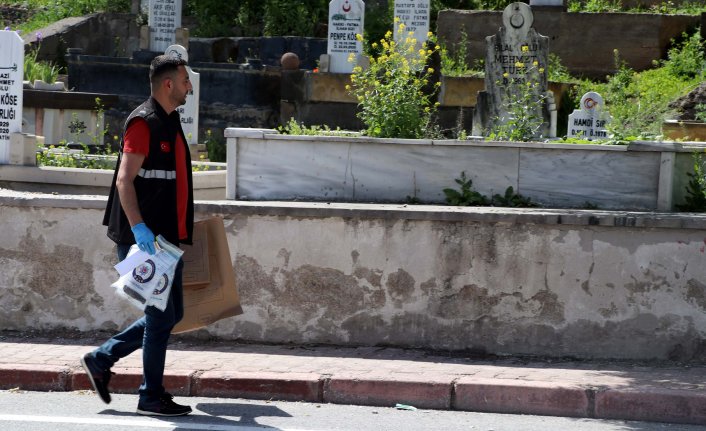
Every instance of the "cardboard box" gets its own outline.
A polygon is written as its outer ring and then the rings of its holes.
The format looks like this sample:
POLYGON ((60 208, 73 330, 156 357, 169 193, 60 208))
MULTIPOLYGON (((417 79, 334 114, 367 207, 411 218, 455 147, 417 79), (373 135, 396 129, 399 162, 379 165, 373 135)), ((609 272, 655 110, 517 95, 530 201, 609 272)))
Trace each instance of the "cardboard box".
POLYGON ((171 333, 179 333, 199 329, 224 318, 242 314, 242 310, 235 281, 235 277, 222 218, 215 217, 196 222, 194 228, 194 246, 183 246, 184 249, 190 248, 189 252, 192 256, 187 263, 185 259, 184 272, 190 274, 190 284, 184 284, 184 317, 175 327, 171 333), (204 283, 204 261, 208 266, 208 281, 204 283), (194 257, 193 253, 199 253, 201 257, 194 257))

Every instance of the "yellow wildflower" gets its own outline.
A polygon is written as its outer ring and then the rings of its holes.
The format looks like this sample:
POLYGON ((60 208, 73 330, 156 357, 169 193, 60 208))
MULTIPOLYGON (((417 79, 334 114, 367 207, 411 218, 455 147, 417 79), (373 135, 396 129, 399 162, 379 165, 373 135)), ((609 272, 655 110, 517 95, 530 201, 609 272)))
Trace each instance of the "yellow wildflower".
POLYGON ((378 46, 377 42, 373 42, 371 46, 373 47, 371 48, 377 48, 378 46))
POLYGON ((546 69, 542 68, 539 68, 539 73, 544 73, 544 70, 546 69))
POLYGON ((363 35, 361 34, 356 33, 356 37, 355 35, 357 41, 362 42, 363 40, 363 35))
POLYGON ((351 88, 351 86, 347 84, 345 87, 345 89, 349 91, 351 88))
POLYGON ((434 73, 434 68, 429 67, 427 70, 428 73, 430 74, 434 73))
POLYGON ((529 52, 529 48, 528 45, 522 45, 521 50, 523 52, 529 52))
POLYGON ((510 77, 509 76, 509 73, 505 72, 504 74, 503 72, 503 77, 506 78, 510 77))
POLYGON ((430 30, 427 34, 427 37, 430 38, 434 35, 433 34, 430 30))
POLYGON ((538 60, 537 62, 536 60, 532 63, 534 67, 537 67, 539 65, 538 60))
POLYGON ((519 61, 515 63, 515 66, 519 68, 524 68, 525 66, 523 62, 519 62, 519 61))
POLYGON ((420 49, 419 51, 419 55, 421 56, 425 55, 425 51, 424 49, 420 49))
POLYGON ((386 36, 384 37, 388 39, 392 37, 392 31, 388 30, 385 35, 386 36))
POLYGON ((400 21, 400 17, 396 16, 394 18, 394 23, 396 23, 400 21))

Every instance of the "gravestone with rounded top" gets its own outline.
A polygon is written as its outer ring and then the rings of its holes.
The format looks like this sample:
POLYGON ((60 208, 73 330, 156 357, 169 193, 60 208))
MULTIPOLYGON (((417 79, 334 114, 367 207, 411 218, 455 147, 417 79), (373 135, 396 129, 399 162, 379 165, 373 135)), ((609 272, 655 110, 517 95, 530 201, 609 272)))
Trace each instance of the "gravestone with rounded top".
POLYGON ((329 4, 328 37, 327 53, 329 57, 328 72, 337 73, 351 73, 353 69, 360 59, 363 51, 362 42, 357 39, 356 35, 363 35, 365 6, 363 0, 331 0, 329 4), (352 54, 354 61, 348 61, 352 54))
POLYGON ((149 30, 149 47, 150 51, 159 52, 165 51, 169 46, 176 43, 176 29, 181 27, 182 0, 149 0, 148 22, 149 30))
POLYGON ((400 20, 394 24, 393 33, 395 41, 404 40, 411 31, 413 37, 421 46, 428 38, 430 14, 430 0, 395 0, 394 5, 394 17, 400 20), (400 23, 405 25, 403 29, 400 33, 400 23))
POLYGON ((22 132, 24 53, 24 40, 14 31, 0 30, 0 164, 6 164, 10 162, 10 156, 11 134, 22 132))
POLYGON ((511 104, 524 100, 530 100, 526 108, 530 114, 543 120, 541 125, 534 134, 536 138, 553 136, 556 125, 551 123, 552 113, 555 109, 552 93, 548 91, 547 71, 549 38, 539 34, 532 28, 534 17, 528 4, 516 2, 509 5, 503 11, 503 25, 495 35, 486 37, 485 82, 485 92, 480 92, 474 118, 473 133, 487 135, 494 130, 512 120, 509 108, 511 104))
MULTIPOLYGON (((179 113, 183 131, 186 136, 188 145, 196 145, 198 141, 199 106, 200 96, 200 74, 194 72, 187 64, 186 68, 192 85, 192 91, 187 94, 186 100, 185 104, 176 109, 179 113)), ((168 47, 164 54, 176 58, 180 58, 188 62, 188 54, 185 48, 177 43, 168 47)))
POLYGON ((581 138, 590 140, 597 139, 603 139, 609 137, 606 127, 611 122, 611 117, 605 109, 603 97, 598 92, 588 92, 582 96, 580 103, 580 109, 574 110, 569 116, 567 131, 567 136, 581 138))

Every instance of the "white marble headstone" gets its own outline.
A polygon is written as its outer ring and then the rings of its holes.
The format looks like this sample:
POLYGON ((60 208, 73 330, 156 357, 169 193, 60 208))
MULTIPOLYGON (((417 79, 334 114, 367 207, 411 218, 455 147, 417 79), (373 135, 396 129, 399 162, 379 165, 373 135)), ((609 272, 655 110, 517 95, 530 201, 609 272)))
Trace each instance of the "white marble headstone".
POLYGON ((363 52, 363 47, 362 43, 356 39, 356 34, 363 35, 364 27, 364 21, 365 5, 362 0, 331 0, 329 4, 328 39, 327 53, 330 57, 329 62, 329 72, 336 73, 351 73, 363 52), (350 54, 354 54, 356 61, 352 62, 348 61, 350 54))
POLYGON ((394 40, 398 42, 405 39, 409 32, 413 32, 413 38, 421 45, 428 39, 427 35, 429 31, 430 11, 430 0, 395 0, 394 7, 394 17, 399 18, 399 22, 393 25, 394 40), (401 22, 405 27, 402 33, 399 32, 399 25, 401 22))
POLYGON ((150 39, 149 46, 151 51, 158 52, 164 51, 171 45, 175 44, 176 40, 176 29, 181 27, 182 0, 149 0, 148 24, 150 31, 150 39))
POLYGON ((0 30, 0 164, 9 164, 11 134, 22 132, 23 93, 24 40, 14 31, 0 30))
MULTIPOLYGON (((199 104, 200 100, 200 74, 195 72, 187 65, 186 67, 192 86, 192 91, 187 95, 185 104, 177 108, 181 121, 183 130, 186 136, 188 145, 194 145, 198 143, 199 104)), ((188 62, 188 54, 186 49, 182 45, 174 44, 167 48, 165 55, 183 59, 188 62)))
POLYGON ((569 116, 567 131, 567 136, 581 138, 589 140, 607 138, 609 137, 606 127, 610 122, 611 118, 604 108, 604 102, 603 98, 599 93, 593 92, 588 92, 581 98, 580 105, 580 109, 575 110, 569 116))

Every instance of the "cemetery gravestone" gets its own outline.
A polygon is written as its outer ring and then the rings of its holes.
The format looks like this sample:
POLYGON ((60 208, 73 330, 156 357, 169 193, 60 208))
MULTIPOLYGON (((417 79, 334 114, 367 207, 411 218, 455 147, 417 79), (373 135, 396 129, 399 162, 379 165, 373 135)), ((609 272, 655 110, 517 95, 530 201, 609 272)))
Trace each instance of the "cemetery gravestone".
POLYGON ((328 39, 327 53, 329 57, 328 71, 334 73, 351 73, 362 54, 362 43, 355 38, 357 34, 363 35, 365 5, 362 0, 332 0, 329 4, 328 39), (352 53, 356 57, 354 62, 347 61, 352 53))
POLYGON ((9 163, 10 156, 11 134, 22 132, 23 90, 24 42, 25 41, 14 31, 0 30, 0 165, 9 163))
POLYGON ((608 132, 605 128, 611 119, 607 112, 604 109, 604 101, 601 95, 595 92, 588 92, 581 97, 580 109, 575 110, 569 116, 567 131, 567 136, 581 138, 590 140, 608 138, 608 132))
POLYGON ((400 21, 394 25, 393 33, 394 35, 394 40, 398 42, 405 39, 409 32, 413 33, 413 38, 421 45, 428 39, 430 12, 430 0, 395 0, 394 7, 394 17, 398 17, 400 21), (402 33, 399 32, 399 23, 403 23, 405 27, 402 33))
POLYGON ((548 62, 548 37, 538 34, 532 26, 534 17, 528 4, 516 2, 507 6, 503 13, 503 25, 496 35, 486 37, 485 91, 478 94, 478 102, 474 116, 473 133, 477 135, 484 135, 509 121, 508 105, 514 101, 519 100, 526 91, 531 91, 533 104, 526 109, 534 109, 534 115, 544 120, 534 137, 550 137, 555 135, 555 120, 552 124, 552 117, 556 115, 552 92, 548 92, 548 84, 546 66, 548 62))
MULTIPOLYGON (((194 72, 187 64, 186 68, 193 88, 191 92, 187 95, 185 104, 177 108, 181 119, 182 127, 187 139, 188 145, 196 145, 198 141, 199 103, 200 99, 200 74, 194 72)), ((175 44, 170 46, 165 52, 165 55, 171 56, 176 58, 180 58, 188 62, 188 54, 186 50, 183 46, 175 44)))
POLYGON ((176 40, 176 29, 181 27, 182 0, 150 0, 149 7, 148 23, 150 36, 149 45, 150 51, 160 52, 164 51, 171 45, 175 44, 176 40))

